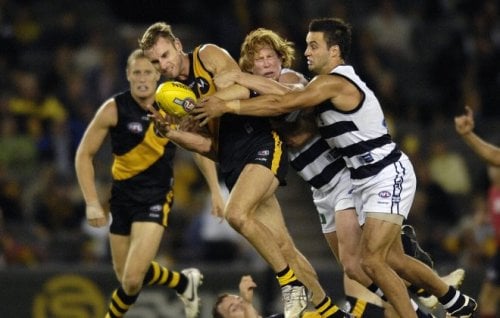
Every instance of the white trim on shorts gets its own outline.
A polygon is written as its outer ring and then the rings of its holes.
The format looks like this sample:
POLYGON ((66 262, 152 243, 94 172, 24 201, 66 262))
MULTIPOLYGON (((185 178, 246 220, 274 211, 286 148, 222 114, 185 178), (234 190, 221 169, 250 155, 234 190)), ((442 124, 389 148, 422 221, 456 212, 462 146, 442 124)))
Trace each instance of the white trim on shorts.
POLYGON ((410 211, 415 195, 417 182, 413 167, 408 157, 405 154, 400 160, 389 165, 379 172, 376 176, 360 180, 354 180, 353 199, 357 210, 366 216, 366 213, 372 212, 377 213, 384 213, 400 215, 406 220, 410 211))

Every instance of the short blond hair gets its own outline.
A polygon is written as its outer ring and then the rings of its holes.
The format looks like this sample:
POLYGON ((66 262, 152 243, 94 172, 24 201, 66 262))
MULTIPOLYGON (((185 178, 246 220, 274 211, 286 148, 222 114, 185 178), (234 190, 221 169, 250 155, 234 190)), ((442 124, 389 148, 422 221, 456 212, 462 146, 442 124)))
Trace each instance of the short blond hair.
POLYGON ((275 32, 264 28, 258 28, 247 35, 241 47, 239 63, 240 67, 243 71, 250 72, 254 65, 254 59, 256 52, 265 47, 269 47, 275 51, 280 59, 284 68, 288 68, 291 67, 295 58, 295 51, 293 42, 288 41, 275 32))
POLYGON ((142 49, 136 49, 128 56, 126 68, 129 69, 131 65, 135 60, 143 58, 143 59, 147 59, 147 58, 142 49))
POLYGON ((176 38, 174 34, 170 25, 164 22, 157 22, 148 27, 148 28, 139 40, 139 47, 144 51, 151 49, 155 44, 157 42, 158 38, 162 37, 172 41, 173 42, 176 38))

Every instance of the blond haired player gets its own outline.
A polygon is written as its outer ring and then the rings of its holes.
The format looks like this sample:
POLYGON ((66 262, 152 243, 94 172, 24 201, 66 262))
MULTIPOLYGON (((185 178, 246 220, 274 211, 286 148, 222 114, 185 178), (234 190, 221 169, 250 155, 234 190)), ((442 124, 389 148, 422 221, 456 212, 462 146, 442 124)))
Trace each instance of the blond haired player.
MULTIPOLYGON (((86 204, 86 215, 89 225, 96 227, 108 226, 109 217, 103 208, 96 189, 93 160, 108 135, 110 136, 113 155, 112 175, 113 179, 110 203, 110 213, 112 217, 109 236, 113 266, 115 273, 120 285, 112 294, 106 318, 122 317, 135 302, 144 286, 161 285, 176 291, 185 305, 185 317, 192 318, 198 316, 199 306, 198 288, 202 282, 203 276, 197 268, 186 269, 180 272, 168 269, 154 260, 168 222, 173 199, 172 185, 173 179, 173 163, 176 147, 169 139, 158 136, 155 132, 153 123, 149 120, 146 106, 154 102, 155 92, 160 75, 140 49, 130 53, 127 63, 126 73, 130 86, 129 90, 115 95, 103 103, 88 126, 76 152, 75 166, 78 179, 86 204)), ((204 165, 199 162, 206 160, 200 157, 198 162, 200 167, 204 172, 212 195, 213 209, 221 209, 223 204, 217 181, 215 166, 209 162, 204 165)))

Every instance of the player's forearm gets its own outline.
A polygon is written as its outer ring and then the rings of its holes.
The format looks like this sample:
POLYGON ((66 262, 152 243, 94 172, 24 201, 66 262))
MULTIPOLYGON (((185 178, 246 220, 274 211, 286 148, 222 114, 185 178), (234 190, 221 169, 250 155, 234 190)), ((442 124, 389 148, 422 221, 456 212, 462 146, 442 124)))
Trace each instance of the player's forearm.
POLYGON ((86 204, 93 204, 100 201, 97 192, 95 184, 95 175, 94 168, 92 162, 92 158, 78 152, 75 158, 75 169, 77 177, 78 182, 80 186, 86 204))
POLYGON ((250 94, 249 89, 243 86, 238 84, 234 84, 226 88, 219 90, 213 94, 217 97, 227 101, 230 100, 241 99, 245 99, 249 98, 250 94))
POLYGON ((238 84, 242 85, 262 95, 269 94, 273 94, 282 95, 291 90, 289 87, 269 78, 242 72, 237 78, 238 84))
POLYGON ((275 116, 292 111, 287 109, 279 104, 280 100, 280 95, 264 95, 261 96, 244 100, 233 100, 225 102, 226 112, 235 114, 240 115, 245 115, 262 117, 271 116, 275 116))
POLYGON ((189 132, 178 130, 169 130, 165 136, 173 142, 179 146, 187 150, 192 151, 209 158, 215 161, 215 154, 212 148, 212 141, 210 138, 197 134, 189 132))
POLYGON ((481 138, 473 132, 462 135, 462 137, 464 140, 471 148, 475 153, 490 164, 497 166, 500 166, 500 148, 488 143, 481 138))
POLYGON ((200 171, 203 175, 206 181, 208 186, 211 193, 220 192, 219 184, 218 179, 216 167, 214 161, 206 157, 201 155, 202 154, 194 153, 193 157, 200 171))

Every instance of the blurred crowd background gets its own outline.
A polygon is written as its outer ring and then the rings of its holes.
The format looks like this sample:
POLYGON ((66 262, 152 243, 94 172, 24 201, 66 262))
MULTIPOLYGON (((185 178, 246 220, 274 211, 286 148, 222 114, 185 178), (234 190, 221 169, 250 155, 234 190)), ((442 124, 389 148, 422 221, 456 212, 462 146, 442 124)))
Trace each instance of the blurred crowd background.
MULTIPOLYGON (((0 267, 34 267, 50 264, 110 264, 106 229, 91 229, 85 223, 85 206, 76 181, 73 165, 74 152, 85 129, 97 108, 112 95, 128 88, 125 76, 126 57, 137 45, 137 40, 150 23, 162 20, 172 24, 186 51, 201 43, 211 42, 224 47, 238 60, 240 45, 246 34, 257 27, 271 28, 295 43, 297 51, 295 68, 309 76, 303 54, 308 23, 311 18, 329 16, 342 17, 353 25, 353 47, 350 61, 380 99, 390 124, 391 134, 412 159, 418 176, 418 190, 409 223, 415 226, 421 245, 432 254, 436 263, 482 270, 495 249, 493 233, 486 215, 486 198, 493 176, 487 174, 487 166, 470 151, 454 131, 453 117, 462 112, 466 103, 475 110, 476 132, 487 140, 500 145, 500 19, 498 2, 491 0, 389 0, 367 1, 328 0, 138 1, 0 0, 0 267)), ((256 256, 231 230, 210 216, 205 184, 187 152, 180 151, 176 163, 175 204, 160 255, 168 262, 255 262, 256 256)), ((298 245, 315 260, 332 259, 328 251, 313 254, 313 246, 324 244, 308 188, 296 176, 290 175, 290 185, 279 193, 285 216, 298 245)), ((96 175, 100 185, 102 202, 108 202, 111 157, 109 146, 101 151, 96 161, 96 175)))

